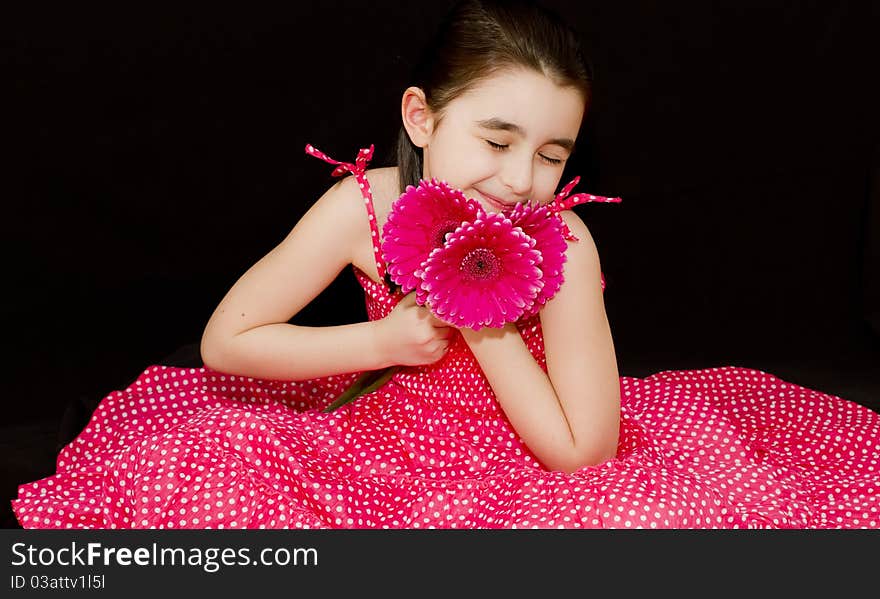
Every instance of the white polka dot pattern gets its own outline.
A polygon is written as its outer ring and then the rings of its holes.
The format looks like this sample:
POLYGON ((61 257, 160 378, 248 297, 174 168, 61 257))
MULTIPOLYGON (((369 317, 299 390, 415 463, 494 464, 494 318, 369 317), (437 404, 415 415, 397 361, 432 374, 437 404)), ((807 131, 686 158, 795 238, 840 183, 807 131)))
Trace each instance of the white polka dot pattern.
MULTIPOLYGON (((271 381, 231 375, 209 370, 150 365, 129 388, 113 392, 102 401, 84 431, 59 454, 55 475, 20 486, 12 509, 24 528, 880 528, 880 414, 847 400, 788 383, 768 373, 733 366, 685 371, 664 371, 645 378, 621 377, 621 432, 616 458, 569 474, 544 470, 511 427, 467 345, 458 335, 444 358, 431 366, 404 368, 380 389, 330 413, 321 412, 358 374, 299 381, 271 381)), ((369 319, 385 317, 400 298, 355 267, 355 276, 364 289, 369 319)), ((540 321, 537 315, 517 324, 530 352, 546 372, 540 321)))
MULTIPOLYGON (((130 387, 105 397, 85 430, 59 454, 56 475, 22 486, 12 507, 24 528, 817 528, 878 528, 880 429, 878 414, 845 400, 793 385, 764 372, 733 367, 661 372, 643 379, 621 377, 623 408, 618 457, 598 467, 588 467, 569 475, 543 470, 506 421, 465 345, 459 344, 436 366, 403 370, 381 389, 329 414, 319 412, 352 378, 333 377, 297 382, 257 380, 207 370, 150 366, 130 387)), ((540 349, 540 327, 536 322, 521 330, 531 349, 540 349)))

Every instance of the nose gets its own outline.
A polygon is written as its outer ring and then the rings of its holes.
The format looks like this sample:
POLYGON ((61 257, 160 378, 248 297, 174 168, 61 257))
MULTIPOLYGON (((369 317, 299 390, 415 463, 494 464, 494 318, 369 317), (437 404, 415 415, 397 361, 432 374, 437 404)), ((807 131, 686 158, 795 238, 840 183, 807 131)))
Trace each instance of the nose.
POLYGON ((532 190, 533 176, 533 162, 531 157, 517 156, 509 156, 500 175, 503 184, 512 193, 522 198, 530 196, 532 190))

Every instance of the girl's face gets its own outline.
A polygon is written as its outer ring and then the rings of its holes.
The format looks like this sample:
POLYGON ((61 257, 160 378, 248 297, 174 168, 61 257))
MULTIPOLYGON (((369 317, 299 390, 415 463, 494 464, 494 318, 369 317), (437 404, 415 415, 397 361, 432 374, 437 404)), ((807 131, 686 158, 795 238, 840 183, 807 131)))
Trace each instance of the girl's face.
POLYGON ((534 199, 543 204, 553 199, 566 162, 571 152, 584 115, 585 103, 580 93, 574 87, 561 87, 542 74, 525 68, 504 71, 477 84, 448 104, 423 147, 424 165, 424 179, 436 178, 462 190, 466 196, 478 200, 486 211, 497 212, 516 204, 534 199))

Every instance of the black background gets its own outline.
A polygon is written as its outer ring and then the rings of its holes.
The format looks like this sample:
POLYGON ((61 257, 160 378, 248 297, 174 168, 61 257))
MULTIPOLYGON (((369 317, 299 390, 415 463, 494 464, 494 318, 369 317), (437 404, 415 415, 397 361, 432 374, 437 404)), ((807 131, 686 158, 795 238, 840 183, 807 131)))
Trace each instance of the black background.
MULTIPOLYGON (((341 160, 352 160, 358 149, 376 143, 375 166, 387 165, 399 125, 399 102, 412 60, 449 3, 325 2, 266 8, 239 6, 31 4, 2 14, 2 113, 5 268, 4 451, 8 464, 5 496, 14 496, 14 486, 51 473, 56 445, 72 432, 58 427, 73 402, 89 404, 126 385, 151 363, 192 363, 203 327, 225 292, 247 268, 277 244, 329 184, 331 167, 303 153, 307 142, 341 160)), ((608 287, 605 296, 622 376, 642 376, 664 369, 734 365, 752 367, 880 410, 880 148, 878 144, 878 5, 869 1, 761 2, 557 1, 547 2, 580 29, 597 77, 585 135, 563 179, 582 175, 579 191, 624 198, 621 204, 577 206, 598 246, 608 287)), ((349 269, 293 321, 306 324, 337 324, 365 319, 363 296, 349 269)))

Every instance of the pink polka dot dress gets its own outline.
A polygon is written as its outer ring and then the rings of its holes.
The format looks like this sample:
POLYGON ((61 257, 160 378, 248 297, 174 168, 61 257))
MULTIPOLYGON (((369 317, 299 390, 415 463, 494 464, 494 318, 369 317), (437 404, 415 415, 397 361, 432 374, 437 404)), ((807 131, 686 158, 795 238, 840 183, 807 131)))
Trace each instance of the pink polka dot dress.
MULTIPOLYGON (((58 455, 56 475, 21 486, 12 508, 24 528, 797 528, 880 528, 880 414, 847 400, 791 384, 763 371, 732 367, 660 372, 645 378, 621 377, 621 429, 616 458, 569 474, 545 470, 512 429, 471 352, 459 334, 442 360, 427 366, 404 368, 379 389, 329 413, 322 411, 359 373, 298 381, 263 380, 201 368, 147 367, 134 383, 105 397, 83 432, 58 455)), ((386 316, 400 297, 353 266, 371 321, 386 316)), ((371 152, 363 149, 354 164, 337 163, 310 147, 310 153, 340 165, 335 172, 352 171, 363 187, 368 219, 379 242, 365 167, 371 152)), ((547 371, 538 315, 517 323, 534 359, 547 371)), ((377 250, 380 275, 385 271, 377 250)))

